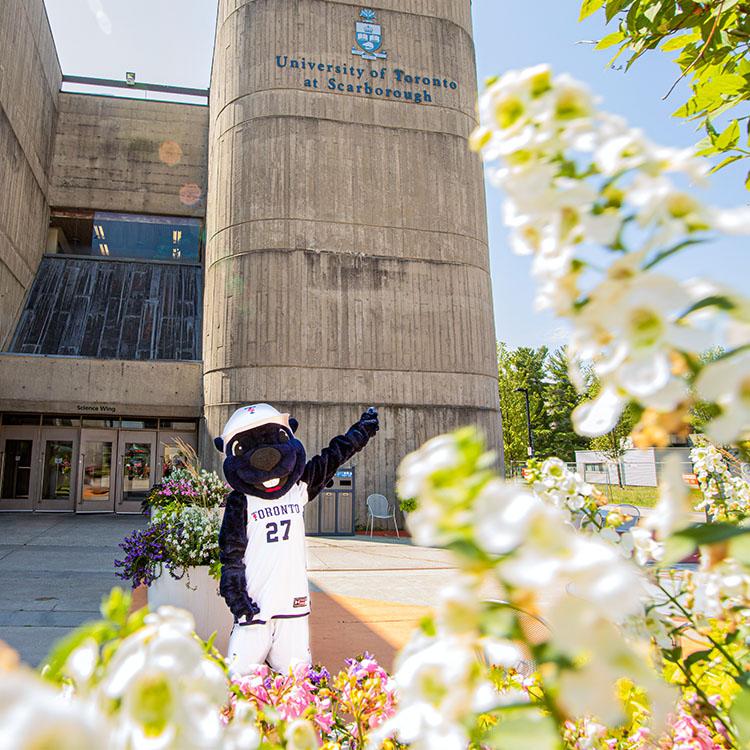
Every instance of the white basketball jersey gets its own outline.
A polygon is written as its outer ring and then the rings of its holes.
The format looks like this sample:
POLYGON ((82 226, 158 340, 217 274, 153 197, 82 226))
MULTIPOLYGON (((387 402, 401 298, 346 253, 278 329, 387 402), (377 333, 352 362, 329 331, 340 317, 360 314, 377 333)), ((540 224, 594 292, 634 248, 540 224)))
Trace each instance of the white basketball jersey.
POLYGON ((286 618, 307 616, 310 612, 309 589, 306 569, 305 525, 303 515, 304 507, 308 501, 308 485, 300 481, 281 498, 270 500, 246 495, 248 520, 247 533, 248 542, 244 558, 248 595, 260 608, 260 612, 253 621, 266 622, 273 618, 286 618))

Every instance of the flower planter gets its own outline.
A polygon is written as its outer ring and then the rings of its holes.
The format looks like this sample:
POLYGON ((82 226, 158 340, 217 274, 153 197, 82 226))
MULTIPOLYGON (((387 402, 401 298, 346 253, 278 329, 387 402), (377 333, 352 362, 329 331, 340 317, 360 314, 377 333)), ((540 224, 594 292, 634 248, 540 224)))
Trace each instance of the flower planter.
POLYGON ((217 633, 214 643, 219 652, 226 657, 229 637, 233 624, 233 616, 219 593, 219 581, 209 576, 209 566, 201 566, 189 569, 189 575, 179 580, 172 578, 166 571, 150 585, 148 592, 149 607, 153 610, 162 605, 169 605, 185 609, 192 613, 196 623, 196 633, 206 641, 213 632, 217 633))

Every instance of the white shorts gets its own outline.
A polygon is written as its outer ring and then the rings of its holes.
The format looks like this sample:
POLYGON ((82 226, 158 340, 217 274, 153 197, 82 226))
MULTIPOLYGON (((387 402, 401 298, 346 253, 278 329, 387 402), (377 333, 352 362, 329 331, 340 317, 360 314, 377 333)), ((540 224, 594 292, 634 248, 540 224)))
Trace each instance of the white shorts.
POLYGON ((286 673, 290 666, 300 662, 311 663, 311 656, 309 644, 309 616, 303 616, 286 619, 272 619, 264 624, 241 625, 235 624, 229 639, 228 654, 229 671, 232 676, 241 676, 248 673, 253 665, 266 663, 277 672, 286 673))

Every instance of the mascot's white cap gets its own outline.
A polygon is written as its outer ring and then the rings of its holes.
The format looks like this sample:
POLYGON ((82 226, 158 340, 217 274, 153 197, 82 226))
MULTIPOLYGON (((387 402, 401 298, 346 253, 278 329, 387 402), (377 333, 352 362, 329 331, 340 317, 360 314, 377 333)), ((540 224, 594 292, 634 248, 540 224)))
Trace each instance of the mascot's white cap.
POLYGON ((262 403, 241 407, 232 415, 225 425, 221 437, 226 447, 234 436, 240 433, 265 424, 275 423, 289 428, 289 414, 283 414, 269 404, 262 403))

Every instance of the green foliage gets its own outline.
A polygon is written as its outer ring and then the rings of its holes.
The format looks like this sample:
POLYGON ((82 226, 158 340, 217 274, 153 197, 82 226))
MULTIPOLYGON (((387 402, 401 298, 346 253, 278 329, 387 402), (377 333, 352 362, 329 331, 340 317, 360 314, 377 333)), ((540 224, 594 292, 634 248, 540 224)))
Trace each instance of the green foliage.
MULTIPOLYGON (((750 156, 748 137, 750 121, 746 115, 731 117, 750 97, 750 3, 739 0, 715 0, 700 2, 683 0, 584 0, 581 7, 580 21, 604 7, 607 23, 617 23, 618 30, 605 36, 596 47, 600 49, 618 46, 610 65, 623 54, 628 55, 626 69, 648 52, 659 50, 666 53, 676 53, 674 60, 681 73, 668 93, 672 93, 677 82, 684 79, 690 83, 689 97, 674 111, 674 116, 694 121, 704 127, 706 135, 697 146, 700 155, 721 157, 713 171, 750 156), (716 125, 720 116, 731 118, 720 130, 716 125)), ((745 186, 750 188, 750 178, 745 186)))
POLYGON ((525 407, 525 396, 516 389, 526 388, 529 392, 532 431, 534 437, 535 455, 542 458, 555 455, 566 461, 573 461, 575 451, 588 448, 589 441, 575 433, 571 419, 572 410, 582 401, 582 396, 577 392, 568 375, 568 363, 564 348, 550 353, 548 347, 511 349, 502 342, 498 347, 498 365, 500 404, 503 422, 505 458, 507 462, 518 462, 527 460, 528 434, 525 407))
POLYGON ((58 684, 64 682, 66 665, 71 654, 84 643, 92 641, 96 644, 100 652, 100 668, 105 666, 122 640, 142 627, 148 610, 144 608, 130 614, 131 595, 119 588, 113 588, 108 596, 104 597, 100 608, 103 619, 84 624, 69 635, 57 642, 41 667, 42 674, 49 681, 58 684))
POLYGON ((407 513, 415 511, 417 507, 417 500, 413 498, 407 499, 400 499, 399 503, 401 511, 407 513))

